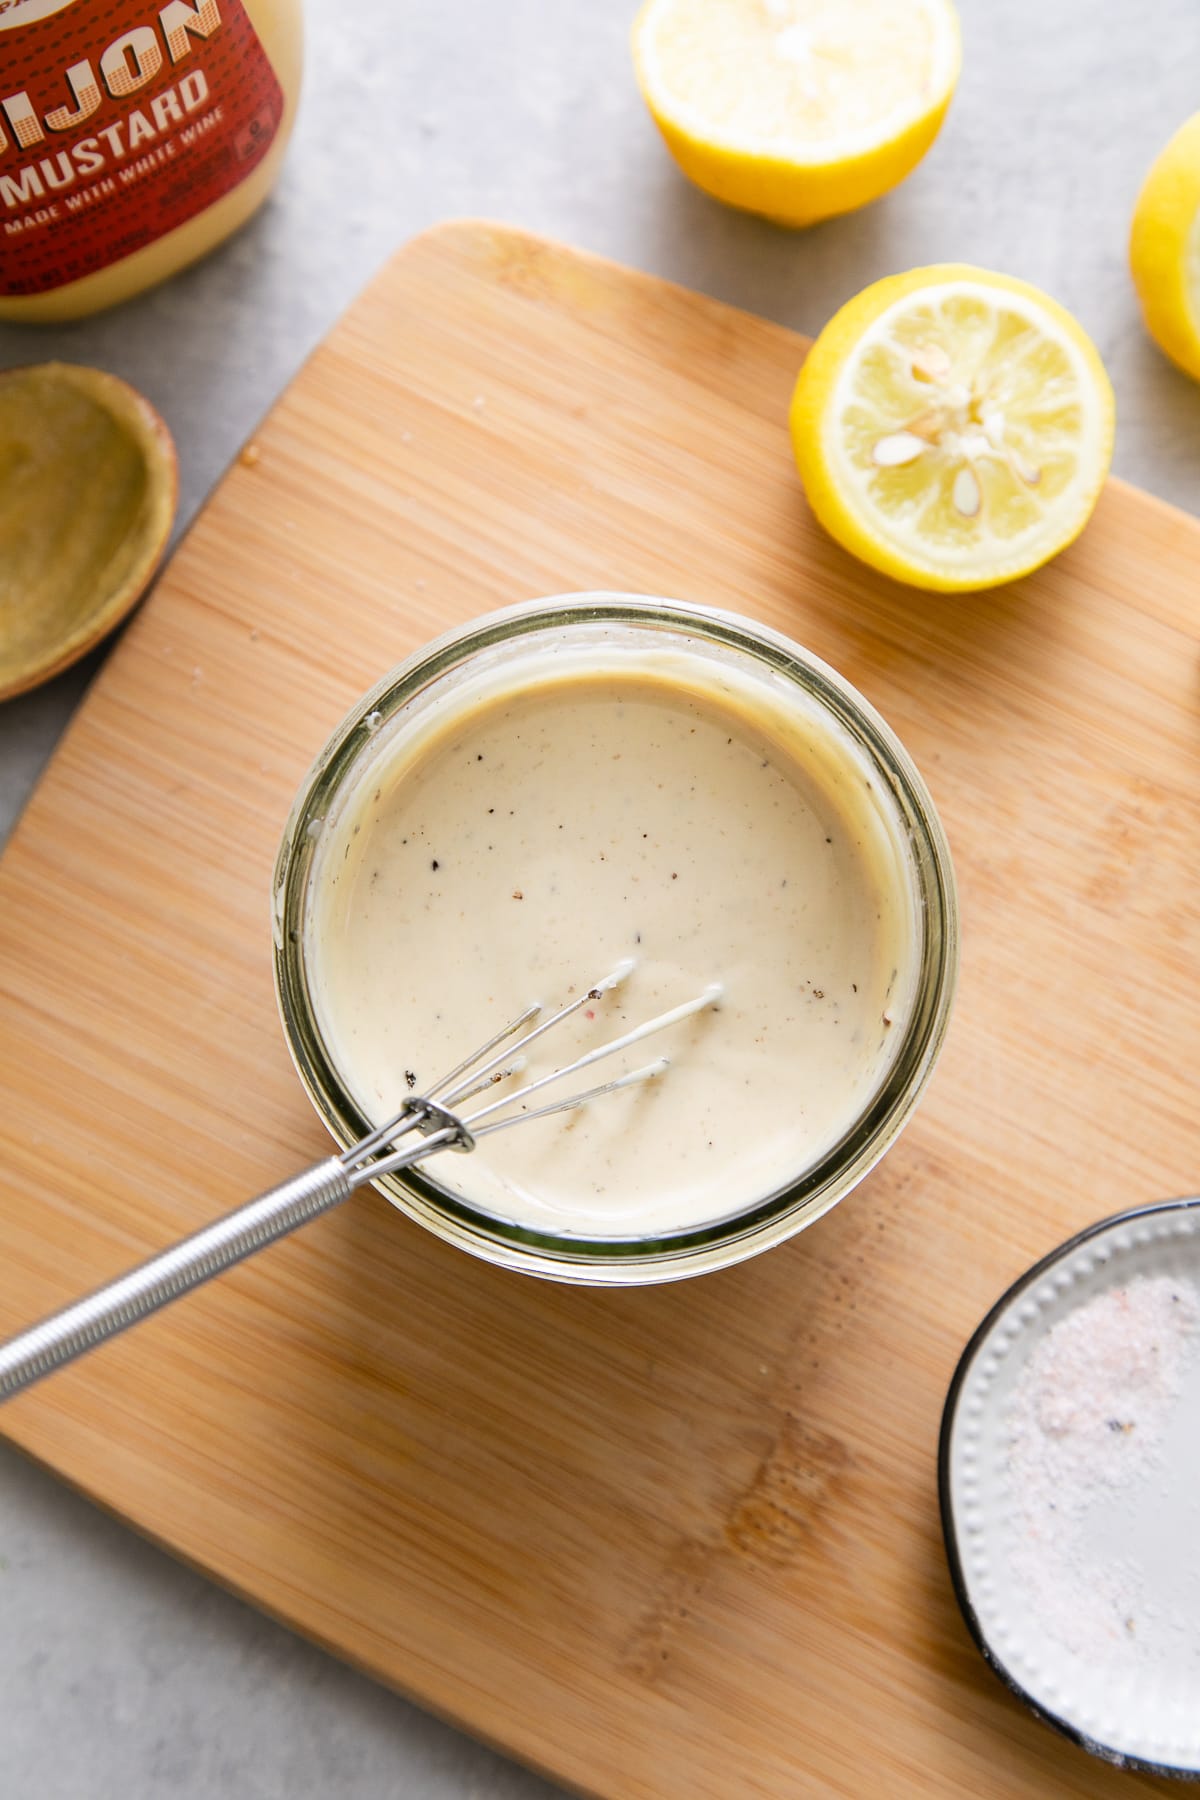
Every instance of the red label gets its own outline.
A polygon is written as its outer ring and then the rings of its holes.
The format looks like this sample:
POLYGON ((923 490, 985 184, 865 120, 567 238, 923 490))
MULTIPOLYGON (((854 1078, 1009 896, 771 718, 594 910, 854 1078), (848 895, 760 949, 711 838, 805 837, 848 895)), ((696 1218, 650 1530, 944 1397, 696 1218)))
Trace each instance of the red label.
POLYGON ((200 213, 246 178, 262 160, 276 135, 285 105, 280 85, 240 0, 29 0, 0 0, 0 296, 30 296, 64 285, 118 261, 200 213))

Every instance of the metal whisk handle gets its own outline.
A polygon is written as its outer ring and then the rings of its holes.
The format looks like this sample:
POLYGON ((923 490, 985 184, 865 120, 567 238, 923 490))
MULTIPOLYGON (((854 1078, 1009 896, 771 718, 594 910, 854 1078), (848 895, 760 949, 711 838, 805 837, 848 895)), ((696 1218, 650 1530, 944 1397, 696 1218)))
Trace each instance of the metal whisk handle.
POLYGON ((339 1156, 321 1162, 244 1205, 110 1283, 0 1345, 0 1402, 259 1250, 345 1200, 353 1189, 350 1174, 339 1156))
POLYGON ((561 1113, 658 1075, 668 1067, 665 1059, 531 1109, 526 1102, 552 1084, 718 1003, 723 988, 712 983, 702 994, 628 1030, 464 1117, 452 1108, 504 1082, 526 1064, 522 1051, 547 1031, 621 983, 634 967, 628 959, 511 1044, 510 1040, 543 1010, 532 1004, 423 1095, 410 1093, 397 1113, 347 1149, 258 1197, 88 1296, 0 1344, 0 1403, 345 1199, 361 1185, 401 1171, 439 1150, 471 1151, 479 1137, 561 1113))

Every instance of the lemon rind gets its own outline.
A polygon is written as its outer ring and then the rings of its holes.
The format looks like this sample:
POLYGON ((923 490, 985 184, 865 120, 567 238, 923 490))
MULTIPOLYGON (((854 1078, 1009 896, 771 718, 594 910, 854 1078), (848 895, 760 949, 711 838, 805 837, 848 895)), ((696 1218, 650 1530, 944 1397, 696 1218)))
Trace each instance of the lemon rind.
POLYGON ((1197 112, 1173 135, 1151 166, 1139 194, 1132 221, 1129 248, 1130 267, 1147 331, 1165 354, 1194 379, 1200 380, 1200 116, 1197 112))

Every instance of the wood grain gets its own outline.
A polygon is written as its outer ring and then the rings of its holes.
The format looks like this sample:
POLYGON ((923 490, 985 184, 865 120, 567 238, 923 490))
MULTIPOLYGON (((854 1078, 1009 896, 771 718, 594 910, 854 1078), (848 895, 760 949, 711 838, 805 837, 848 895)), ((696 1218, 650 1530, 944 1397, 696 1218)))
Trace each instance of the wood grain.
POLYGON ((1007 1281, 1068 1233, 1108 1212, 1195 1186, 1200 729, 1195 585, 1200 527, 1139 494, 1111 484, 1083 540, 1051 568, 1012 589, 963 601, 905 591, 851 563, 813 525, 792 470, 784 413, 804 344, 784 329, 515 232, 467 223, 418 239, 384 271, 302 372, 209 504, 91 691, 0 863, 1 1327, 14 1328, 290 1172, 325 1146, 285 1054, 271 994, 268 887, 275 842, 306 764, 349 703, 388 666, 445 626, 525 596, 592 587, 646 590, 739 609, 787 631, 844 671, 898 728, 934 790, 957 858, 966 928, 961 993, 942 1066, 915 1124, 874 1175, 826 1221, 753 1263, 671 1288, 615 1293, 561 1289, 501 1273, 445 1248, 370 1193, 5 1409, 3 1427, 26 1450, 171 1549, 352 1661, 579 1789, 622 1800, 757 1796, 1104 1796, 1156 1787, 1093 1762, 1030 1719, 981 1665, 954 1610, 935 1515, 935 1446, 943 1391, 967 1334, 1007 1281))

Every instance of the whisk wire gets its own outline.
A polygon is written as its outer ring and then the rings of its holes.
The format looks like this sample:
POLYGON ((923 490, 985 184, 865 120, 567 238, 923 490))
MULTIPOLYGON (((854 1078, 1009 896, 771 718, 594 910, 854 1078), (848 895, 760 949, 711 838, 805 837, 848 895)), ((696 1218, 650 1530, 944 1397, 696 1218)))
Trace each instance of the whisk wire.
MULTIPOLYGON (((674 1024, 717 1003, 723 993, 720 984, 713 984, 697 997, 656 1016, 621 1035, 591 1049, 573 1061, 534 1080, 512 1094, 503 1097, 472 1115, 468 1122, 473 1130, 478 1122, 507 1106, 518 1104, 529 1096, 558 1081, 579 1072, 598 1061, 613 1055, 674 1024)), ((565 1103, 552 1110, 565 1110, 565 1103)), ((581 1105, 583 1097, 575 1102, 581 1105)))
MULTIPOLYGON (((350 1147, 340 1158, 344 1166, 353 1167, 375 1150, 418 1127, 423 1117, 418 1096, 411 1096, 393 1116, 350 1147)), ((536 1003, 527 1008, 429 1089, 429 1098, 434 1098, 452 1083, 456 1082, 485 1057, 541 1012, 541 1005, 536 1003)), ((497 1057, 478 1074, 475 1084, 466 1086, 446 1097, 450 1104, 473 1096, 491 1083, 496 1062, 503 1061, 504 1057, 497 1057)), ((512 1073, 524 1066, 524 1059, 517 1058, 506 1073, 512 1073)), ((495 1075, 494 1080, 504 1079, 505 1075, 495 1075)))
MULTIPOLYGON (((522 1053, 539 1038, 591 1002, 598 1000, 625 980, 635 965, 631 958, 617 965, 609 974, 555 1011, 517 1041, 512 1047, 514 1053, 522 1053)), ((454 1104, 467 1096, 456 1091, 443 1097, 446 1104, 454 1104)), ((478 1070, 479 1075, 485 1075, 504 1057, 498 1057, 478 1070)), ((469 1068, 491 1049, 489 1044, 464 1066, 469 1068)), ((526 1019, 541 1011, 539 1006, 528 1010, 526 1019)))
POLYGON ((648 1081, 666 1072, 671 1063, 665 1056, 650 1064, 587 1090, 530 1111, 517 1112, 511 1116, 486 1123, 476 1129, 470 1121, 466 1121, 473 1137, 480 1138, 513 1126, 579 1108, 596 1099, 625 1088, 648 1081))
POLYGON ((666 1058, 532 1110, 525 1102, 547 1088, 719 1002, 723 991, 719 983, 711 985, 696 997, 651 1018, 464 1117, 452 1109, 519 1072, 526 1064, 525 1049, 546 1032, 620 984, 634 967, 630 960, 564 1005, 500 1053, 492 1054, 543 1009, 533 1005, 430 1089, 428 1095, 412 1095, 393 1120, 371 1132, 341 1158, 353 1187, 405 1169, 441 1149, 471 1150, 477 1138, 511 1126, 580 1108, 596 1099, 657 1077, 670 1066, 666 1058), (398 1142, 413 1132, 420 1133, 415 1142, 398 1142))

